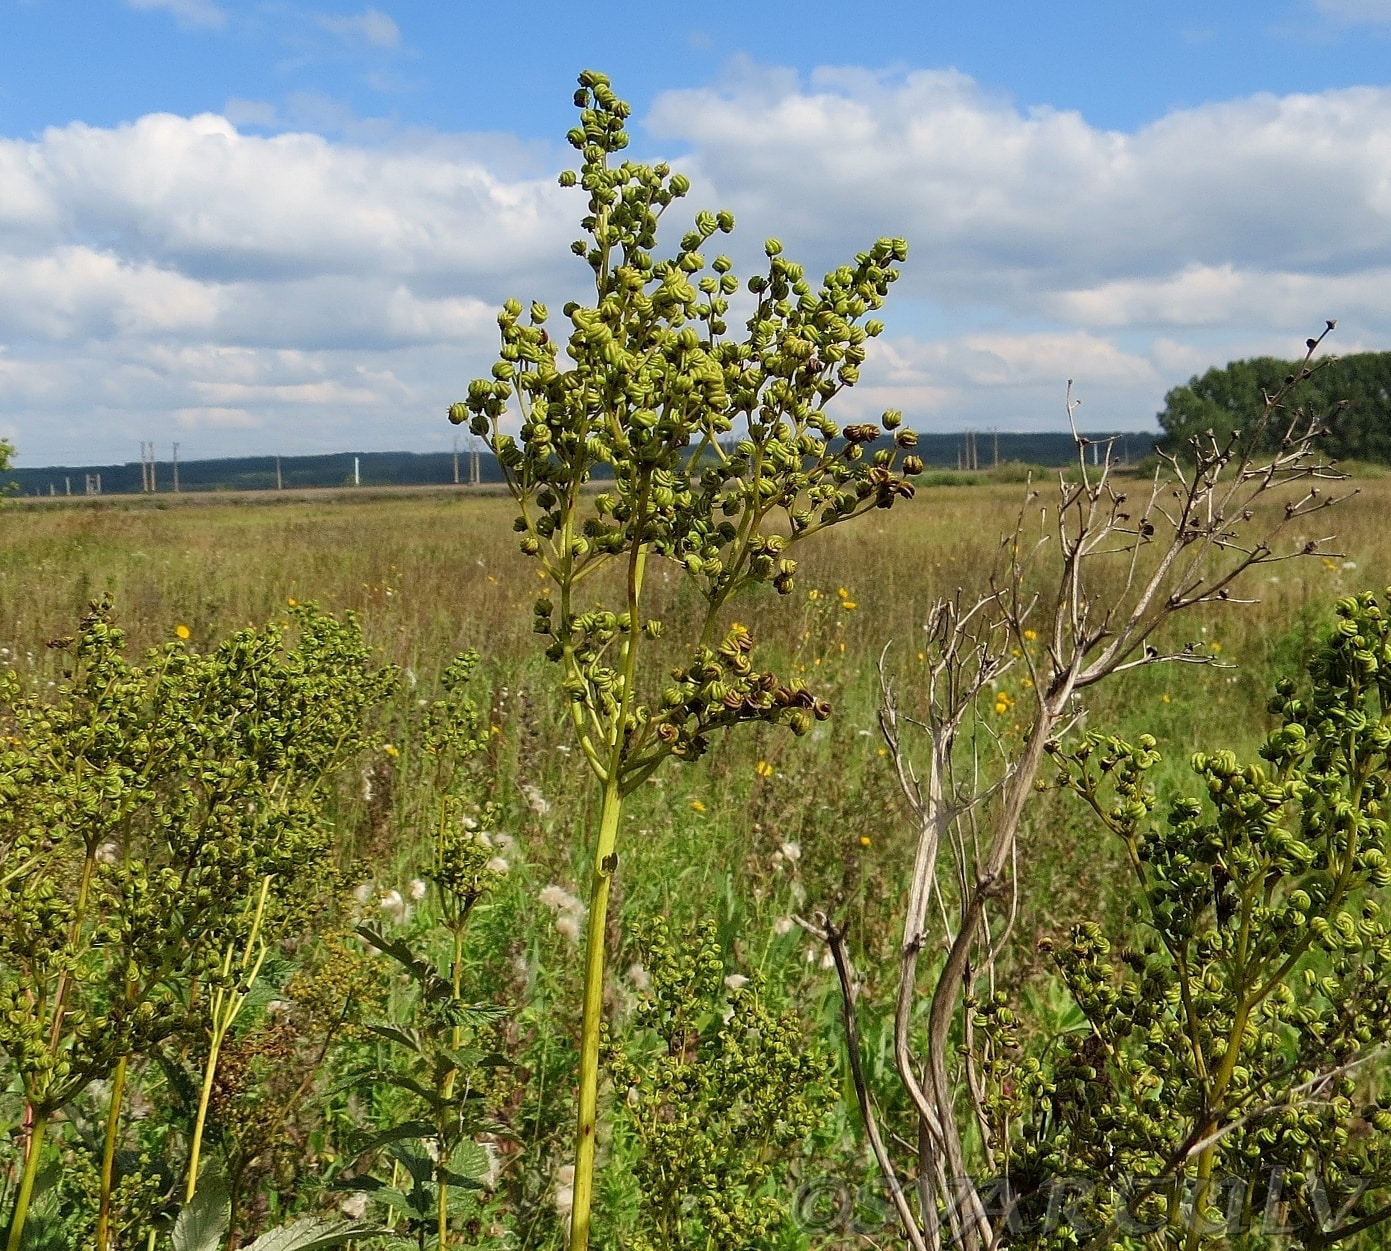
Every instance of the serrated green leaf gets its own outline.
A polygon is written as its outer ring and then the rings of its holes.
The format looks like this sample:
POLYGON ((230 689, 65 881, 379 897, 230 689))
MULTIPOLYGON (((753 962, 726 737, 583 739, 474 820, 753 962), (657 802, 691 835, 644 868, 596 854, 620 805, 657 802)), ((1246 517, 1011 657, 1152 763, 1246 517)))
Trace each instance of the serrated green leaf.
POLYGON ((424 1151, 412 1151, 407 1148, 402 1140, 389 1144, 389 1154, 405 1168, 417 1186, 423 1186, 433 1178, 435 1166, 433 1161, 424 1151))
POLYGON ((200 1180, 193 1199, 180 1211, 172 1232, 172 1251, 219 1251, 230 1223, 231 1213, 230 1190, 224 1178, 217 1174, 206 1174, 200 1180))
POLYGON ((416 1120, 402 1123, 375 1133, 359 1144, 354 1142, 354 1149, 360 1154, 375 1150, 392 1143, 404 1140, 420 1140, 436 1137, 436 1130, 429 1122, 416 1120))
POLYGON ((370 1033, 394 1043, 418 1054, 422 1051, 422 1041, 419 1031, 388 1024, 373 1024, 366 1026, 370 1033))
POLYGON ((385 1234, 387 1230, 364 1225, 357 1221, 317 1217, 308 1217, 266 1232, 246 1247, 244 1251, 320 1251, 325 1248, 337 1247, 352 1239, 372 1237, 385 1234))

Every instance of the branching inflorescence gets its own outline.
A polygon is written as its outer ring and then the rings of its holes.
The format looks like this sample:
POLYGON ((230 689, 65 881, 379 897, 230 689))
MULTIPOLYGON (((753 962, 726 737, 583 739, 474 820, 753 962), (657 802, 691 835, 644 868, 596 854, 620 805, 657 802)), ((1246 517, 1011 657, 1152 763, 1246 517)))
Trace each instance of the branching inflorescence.
POLYGON ((552 639, 546 655, 560 665, 576 737, 604 796, 593 861, 572 1248, 586 1246, 591 1195, 606 909, 622 800, 668 759, 696 760, 715 731, 747 722, 773 722, 802 734, 831 707, 800 684, 754 666, 749 630, 724 618, 724 609, 741 591, 766 583, 785 596, 793 590, 799 546, 819 531, 914 495, 909 479, 923 468, 899 414, 841 428, 825 412, 827 404, 858 379, 868 342, 884 328, 870 316, 881 307, 908 249, 901 239, 882 239, 815 285, 768 240, 768 270, 743 284, 750 307, 743 336, 731 336, 728 319, 740 285, 725 255, 708 260, 701 250, 735 226, 731 214, 700 211, 673 256, 655 258, 660 219, 690 188, 668 165, 612 161, 627 145, 628 108, 601 74, 585 72, 575 97, 581 123, 568 136, 583 162, 559 180, 588 192, 585 237, 571 245, 593 272, 595 304, 567 303, 565 354, 549 333, 547 308, 508 301, 500 316, 501 358, 449 414, 489 441, 520 511, 515 528, 552 588, 535 602, 536 631, 552 639), (639 653, 663 628, 643 611, 644 578, 650 556, 679 564, 706 604, 701 627, 664 690, 643 691, 639 653), (621 570, 623 591, 609 608, 582 597, 601 594, 601 569, 621 570))

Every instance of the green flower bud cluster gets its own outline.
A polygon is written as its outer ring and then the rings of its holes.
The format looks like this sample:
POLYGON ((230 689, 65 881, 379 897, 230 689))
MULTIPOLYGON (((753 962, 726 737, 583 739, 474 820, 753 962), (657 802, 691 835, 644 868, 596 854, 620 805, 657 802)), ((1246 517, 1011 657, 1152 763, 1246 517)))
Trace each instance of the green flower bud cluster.
POLYGON ((646 922, 637 937, 635 952, 650 978, 650 989, 639 999, 620 1038, 608 1035, 606 1050, 622 1113, 621 1130, 636 1141, 635 1174, 642 1196, 642 1232, 630 1244, 657 1249, 709 1245, 741 1249, 777 1245, 791 1233, 788 1209, 771 1185, 821 1127, 831 1099, 829 1059, 808 1048, 803 1028, 794 1015, 769 1009, 759 977, 727 974, 713 921, 701 924, 692 935, 675 939, 663 917, 646 922))
POLYGON ((1193 1246, 1171 1200, 1200 1175, 1254 1179, 1246 1202, 1260 1213, 1271 1170, 1282 1169, 1291 1225, 1301 1239, 1324 1227, 1314 1196, 1347 1198, 1347 1222, 1375 1213, 1373 1203, 1358 1197, 1356 1178, 1391 1178, 1391 1117, 1379 1077, 1354 1077, 1357 1062, 1391 1046, 1391 932, 1382 913, 1388 884, 1386 803, 1391 777, 1391 627, 1376 596, 1364 594, 1338 601, 1335 625, 1311 661, 1307 693, 1289 680, 1279 683, 1268 708, 1280 720, 1262 747, 1263 764, 1243 764, 1230 750, 1197 754, 1191 763, 1202 797, 1177 799, 1159 823, 1150 775, 1161 760, 1149 735, 1133 743, 1093 733, 1070 753, 1053 746, 1061 784, 1081 797, 1124 847, 1134 873, 1141 926, 1132 946, 1117 952, 1093 923, 1045 945, 1088 1029, 1063 1037, 1029 1059, 1019 1079, 1018 1038, 983 1009, 976 1017, 993 1048, 991 1113, 1025 1171, 1119 1182, 1127 1176, 1158 1179, 1138 1210, 1158 1213, 1157 1246, 1193 1246), (1188 1157, 1184 1143, 1209 1143, 1188 1157))
POLYGON ((706 750, 710 731, 746 722, 784 724, 799 737, 810 730, 814 720, 827 720, 833 712, 829 701, 814 696, 799 680, 784 684, 775 673, 755 671, 750 657, 754 641, 746 628, 736 623, 716 649, 698 649, 692 665, 672 671, 673 684, 663 691, 661 712, 655 722, 656 737, 677 759, 696 759, 706 750))
POLYGON ((825 414, 826 404, 858 379, 868 340, 883 332, 871 315, 881 307, 908 249, 902 239, 883 239, 815 284, 769 240, 767 270, 743 285, 752 302, 743 337, 731 337, 727 317, 740 285, 724 255, 706 259, 706 245, 735 226, 731 214, 701 211, 673 254, 656 259, 660 219, 690 186, 667 166, 609 160, 626 145, 628 106, 615 96, 603 74, 581 76, 579 125, 569 135, 584 164, 561 180, 589 193, 584 239, 573 245, 595 275, 595 305, 566 304, 564 345, 550 333, 547 308, 508 300, 499 317, 502 350, 489 378, 476 379, 448 415, 488 439, 521 510, 515 524, 523 553, 537 559, 560 593, 559 616, 548 598, 538 603, 534 628, 553 639, 547 655, 567 665, 567 680, 602 718, 623 700, 622 667, 600 660, 613 634, 637 628, 570 608, 571 589, 607 562, 639 551, 676 562, 716 611, 742 589, 761 583, 789 595, 796 584, 795 544, 822 529, 914 495, 908 477, 922 470, 920 457, 898 458, 917 443, 896 412, 842 429, 825 414), (612 479, 595 495, 582 489, 595 478, 612 479))
POLYGON ((329 861, 332 828, 324 812, 324 785, 368 740, 365 718, 394 686, 394 673, 374 667, 355 621, 340 622, 310 606, 295 607, 293 634, 280 625, 239 632, 214 651, 200 655, 181 642, 153 650, 142 665, 129 664, 109 601, 94 605, 75 638, 57 642, 70 661, 69 675, 49 701, 7 684, 0 716, 13 730, 0 747, 0 1053, 18 1074, 31 1107, 46 1116, 127 1056, 141 1054, 190 1022, 192 983, 215 989, 224 979, 223 952, 244 938, 249 900, 266 878, 272 880, 262 932, 294 931, 313 906, 311 884, 329 861))

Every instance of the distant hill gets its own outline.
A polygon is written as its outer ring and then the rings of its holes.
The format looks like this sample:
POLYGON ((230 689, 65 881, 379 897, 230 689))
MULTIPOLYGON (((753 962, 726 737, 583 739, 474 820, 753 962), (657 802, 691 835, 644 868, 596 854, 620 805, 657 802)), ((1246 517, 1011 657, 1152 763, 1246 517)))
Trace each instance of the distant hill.
MULTIPOLYGON (((351 452, 312 456, 279 457, 279 482, 286 489, 353 485, 355 460, 361 486, 446 485, 455 482, 453 453, 351 452)), ((88 479, 100 478, 101 494, 134 494, 142 492, 142 465, 137 461, 118 464, 13 468, 7 476, 26 495, 86 495, 88 479)), ((274 490, 277 485, 277 458, 270 456, 181 461, 178 470, 180 491, 274 490)), ((1000 460, 1052 466, 1070 463, 1076 455, 1070 435, 1063 431, 1031 434, 976 432, 974 439, 975 467, 984 468, 1000 460)), ((916 451, 928 465, 940 468, 970 467, 968 436, 960 434, 922 434, 916 451)), ((1140 460, 1150 452, 1154 436, 1143 431, 1121 435, 1117 450, 1125 459, 1140 460)), ((166 459, 155 464, 155 488, 162 493, 173 489, 173 465, 166 459)), ((480 480, 485 483, 501 482, 499 467, 490 453, 479 455, 480 480)), ((463 482, 469 481, 469 456, 460 452, 459 469, 463 482)))

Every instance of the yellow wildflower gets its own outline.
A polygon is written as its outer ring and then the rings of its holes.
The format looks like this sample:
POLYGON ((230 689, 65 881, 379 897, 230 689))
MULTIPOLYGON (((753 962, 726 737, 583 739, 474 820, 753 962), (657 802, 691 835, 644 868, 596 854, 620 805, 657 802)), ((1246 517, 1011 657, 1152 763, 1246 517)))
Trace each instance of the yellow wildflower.
POLYGON ((287 606, 293 608, 298 606, 298 602, 296 598, 292 597, 287 598, 287 606))
POLYGON ((177 638, 186 642, 191 636, 191 631, 189 627, 183 624, 179 624, 175 628, 174 632, 177 638))
POLYGON ((1025 641, 1033 641, 1037 639, 1037 631, 1032 629, 1025 629, 1022 634, 1025 641))
POLYGON ((863 848, 868 848, 872 845, 872 841, 870 837, 866 835, 862 835, 859 840, 860 846, 863 848))
POLYGON ((756 771, 757 776, 761 778, 767 778, 773 776, 774 772, 774 767, 764 759, 757 762, 756 771))
POLYGON ((857 602, 849 599, 842 599, 841 608, 847 611, 852 611, 857 609, 857 602))
POLYGON ((394 758, 398 757, 400 753, 398 748, 392 744, 385 744, 383 750, 388 757, 394 758))
POLYGON ((706 810, 706 805, 699 799, 691 799, 690 804, 691 808, 698 813, 704 813, 706 810))

